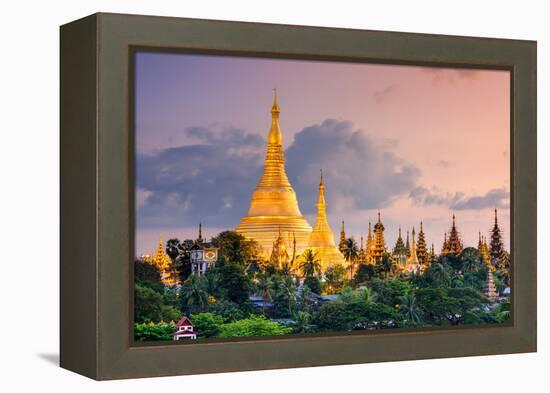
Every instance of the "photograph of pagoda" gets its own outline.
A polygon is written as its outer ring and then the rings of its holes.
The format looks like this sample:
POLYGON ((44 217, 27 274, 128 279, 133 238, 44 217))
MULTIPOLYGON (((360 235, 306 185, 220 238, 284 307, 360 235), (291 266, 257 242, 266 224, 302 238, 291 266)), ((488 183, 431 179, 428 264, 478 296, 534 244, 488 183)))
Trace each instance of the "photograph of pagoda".
POLYGON ((239 57, 138 51, 135 55, 135 209, 134 312, 133 328, 135 342, 173 340, 199 344, 202 340, 246 337, 365 332, 387 329, 449 328, 506 323, 511 319, 510 192, 510 73, 506 71, 239 57))

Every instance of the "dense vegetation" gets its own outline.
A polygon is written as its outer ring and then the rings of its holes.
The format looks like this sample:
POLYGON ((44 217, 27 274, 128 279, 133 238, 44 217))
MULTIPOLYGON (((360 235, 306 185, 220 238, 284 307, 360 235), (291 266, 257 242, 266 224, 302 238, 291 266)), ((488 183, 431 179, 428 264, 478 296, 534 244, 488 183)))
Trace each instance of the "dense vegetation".
MULTIPOLYGON (((422 275, 397 273, 388 254, 380 265, 360 265, 353 271, 340 266, 328 268, 321 280, 321 266, 313 253, 306 251, 293 275, 286 269, 280 270, 266 262, 257 260, 257 245, 234 232, 226 231, 211 240, 221 250, 218 262, 201 277, 191 275, 189 251, 194 242, 172 239, 167 244, 167 252, 174 262, 183 283, 179 290, 162 286, 160 273, 153 265, 139 261, 135 261, 135 340, 170 340, 175 322, 184 314, 189 315, 200 338, 278 335, 297 333, 341 331, 499 323, 509 319, 510 303, 491 304, 482 292, 487 278, 487 271, 476 248, 466 248, 459 257, 448 255, 439 256, 422 275)), ((501 293, 504 288, 502 275, 494 273, 497 290, 501 293)))

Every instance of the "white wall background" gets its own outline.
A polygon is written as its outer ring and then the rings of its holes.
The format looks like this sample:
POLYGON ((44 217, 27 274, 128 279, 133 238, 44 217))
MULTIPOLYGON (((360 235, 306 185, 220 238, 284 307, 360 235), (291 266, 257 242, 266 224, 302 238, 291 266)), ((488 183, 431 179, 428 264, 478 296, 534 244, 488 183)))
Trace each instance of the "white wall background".
POLYGON ((1 173, 0 212, 1 275, 0 342, 0 385, 2 391, 23 391, 32 389, 88 392, 128 390, 150 392, 180 389, 200 392, 219 391, 262 392, 297 391, 326 392, 353 391, 376 392, 496 392, 549 391, 548 365, 542 364, 549 361, 548 314, 543 312, 548 300, 549 271, 544 266, 548 256, 549 214, 543 203, 550 197, 547 174, 550 158, 545 152, 550 148, 545 129, 548 125, 550 57, 549 11, 543 1, 397 1, 306 1, 288 0, 247 2, 243 0, 221 1, 98 0, 94 1, 33 1, 3 2, 0 12, 1 47, 0 58, 0 169, 1 173), (295 24, 538 40, 539 136, 539 222, 538 227, 539 259, 539 354, 481 357, 287 370, 134 380, 97 383, 56 367, 58 350, 58 213, 59 165, 58 154, 58 26, 98 11, 295 24))

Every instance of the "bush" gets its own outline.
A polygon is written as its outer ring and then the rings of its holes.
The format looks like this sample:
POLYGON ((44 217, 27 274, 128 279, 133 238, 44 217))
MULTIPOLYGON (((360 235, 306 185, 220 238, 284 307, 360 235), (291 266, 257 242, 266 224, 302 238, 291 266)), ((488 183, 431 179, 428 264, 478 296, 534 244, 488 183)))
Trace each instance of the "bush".
POLYGON ((173 336, 172 335, 176 328, 175 323, 172 321, 168 323, 162 322, 156 324, 152 322, 148 323, 138 323, 134 324, 134 337, 135 341, 161 341, 172 340, 173 336))
POLYGON ((222 326, 224 322, 222 317, 208 312, 204 313, 195 314, 191 316, 192 323, 200 338, 205 338, 214 337, 218 335, 222 326))
POLYGON ((268 336, 290 334, 293 328, 284 326, 276 322, 270 321, 262 316, 251 316, 251 317, 227 324, 221 326, 219 337, 225 338, 234 337, 243 337, 250 336, 254 337, 261 336, 268 336))
POLYGON ((379 303, 366 303, 362 301, 352 301, 346 303, 339 301, 324 303, 315 317, 314 322, 321 330, 330 331, 344 331, 374 329, 380 329, 398 327, 402 324, 403 319, 392 307, 379 303))

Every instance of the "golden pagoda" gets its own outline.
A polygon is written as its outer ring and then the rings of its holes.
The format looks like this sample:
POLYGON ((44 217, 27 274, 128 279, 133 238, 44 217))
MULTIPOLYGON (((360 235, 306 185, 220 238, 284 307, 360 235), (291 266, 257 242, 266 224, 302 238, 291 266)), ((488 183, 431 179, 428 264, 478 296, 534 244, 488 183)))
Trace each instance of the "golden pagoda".
POLYGON ((287 247, 280 231, 279 232, 277 239, 274 241, 270 257, 270 264, 278 269, 286 268, 288 264, 289 266, 290 260, 290 256, 287 250, 287 247))
POLYGON ((481 232, 479 232, 478 249, 479 254, 482 261, 485 267, 492 272, 496 270, 494 266, 491 264, 490 260, 490 256, 488 246, 486 242, 485 237, 481 235, 481 232))
POLYGON ((392 256, 401 269, 402 268, 403 268, 406 263, 407 259, 407 250, 403 241, 401 231, 401 226, 399 226, 398 233, 398 237, 394 248, 392 254, 392 256))
POLYGON ((170 286, 179 285, 179 278, 174 268, 173 263, 171 259, 166 252, 161 235, 156 252, 152 256, 148 262, 154 266, 158 269, 161 275, 161 280, 164 285, 170 286))
POLYGON ((493 275, 491 270, 488 270, 486 283, 483 290, 484 295, 492 302, 495 302, 498 298, 498 292, 494 283, 494 280, 493 275))
POLYGON ((386 252, 386 246, 383 233, 385 228, 381 221, 380 213, 378 210, 378 217, 377 222, 374 226, 374 242, 372 252, 372 256, 376 263, 381 263, 383 254, 386 252))
POLYGON ((344 254, 347 248, 346 237, 345 229, 344 224, 344 220, 342 220, 341 227, 340 236, 340 240, 339 245, 338 247, 341 253, 344 254))
POLYGON ((313 251, 321 263, 322 270, 325 271, 328 266, 338 264, 344 264, 344 257, 335 244, 333 233, 328 223, 326 213, 326 204, 324 195, 325 187, 322 174, 321 174, 319 189, 319 196, 317 206, 317 216, 315 225, 309 239, 308 248, 313 251))
POLYGON ((374 240, 372 234, 372 232, 371 221, 369 220, 368 232, 366 244, 366 255, 367 263, 372 264, 374 264, 373 249, 374 251, 374 240))
POLYGON ((279 125, 279 118, 280 110, 275 91, 273 104, 271 109, 272 121, 268 136, 268 141, 263 173, 257 186, 252 196, 250 205, 247 215, 241 219, 236 231, 247 238, 255 240, 263 249, 264 256, 268 257, 275 241, 279 238, 279 231, 295 234, 297 252, 301 253, 307 246, 312 229, 305 217, 301 214, 295 192, 292 187, 286 173, 281 131, 279 125))
POLYGON ((415 229, 413 226, 412 231, 412 239, 411 243, 410 256, 407 261, 407 263, 405 266, 405 270, 411 272, 415 273, 419 271, 420 267, 420 263, 417 255, 417 251, 415 237, 415 229))
POLYGON ((463 244, 456 226, 455 217, 453 213, 452 220, 452 226, 449 232, 449 238, 445 237, 445 242, 444 246, 445 252, 442 251, 442 253, 450 254, 458 256, 462 253, 463 248, 463 244))

